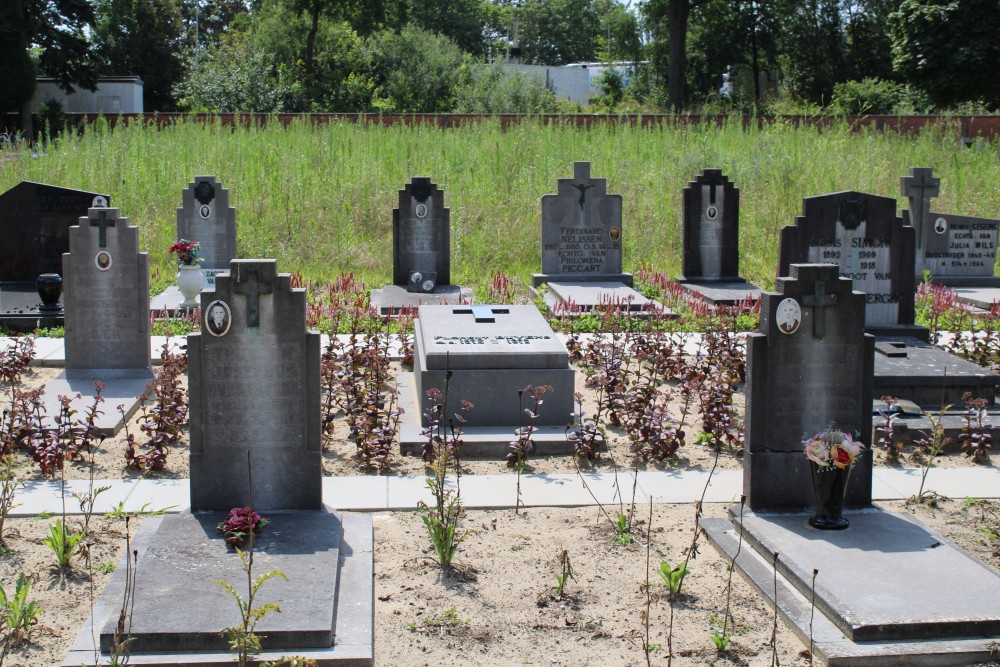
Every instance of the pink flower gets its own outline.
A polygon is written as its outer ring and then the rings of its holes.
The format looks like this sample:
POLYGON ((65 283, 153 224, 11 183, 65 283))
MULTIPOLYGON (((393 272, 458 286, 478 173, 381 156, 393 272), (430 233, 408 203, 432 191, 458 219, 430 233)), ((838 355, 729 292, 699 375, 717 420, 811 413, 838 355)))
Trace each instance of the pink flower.
POLYGON ((814 437, 805 442, 805 452, 808 459, 820 466, 825 466, 829 465, 830 453, 823 439, 818 437, 814 437))

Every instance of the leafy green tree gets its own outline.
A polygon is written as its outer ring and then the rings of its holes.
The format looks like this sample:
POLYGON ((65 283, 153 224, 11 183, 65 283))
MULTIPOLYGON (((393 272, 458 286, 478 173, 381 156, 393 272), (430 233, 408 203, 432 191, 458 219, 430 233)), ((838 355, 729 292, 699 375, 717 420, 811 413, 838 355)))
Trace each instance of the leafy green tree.
POLYGON ((597 56, 598 37, 600 30, 600 20, 593 0, 525 0, 515 11, 515 17, 519 24, 520 47, 526 63, 544 65, 561 65, 569 63, 595 60, 597 56))
POLYGON ((78 86, 93 90, 96 86, 96 70, 88 52, 89 46, 85 31, 93 27, 94 15, 88 0, 3 0, 0 4, 0 72, 5 88, 3 97, 7 103, 0 103, 10 111, 21 110, 22 130, 27 137, 33 137, 30 110, 30 101, 36 87, 36 67, 31 55, 36 54, 39 72, 55 78, 59 86, 70 93, 78 86))
POLYGON ((596 49, 599 59, 606 61, 616 61, 637 62, 642 59, 642 47, 638 16, 619 0, 595 0, 595 7, 599 20, 596 49))
POLYGON ((102 75, 138 75, 143 81, 144 107, 146 111, 173 111, 176 107, 171 91, 183 73, 181 55, 184 32, 180 0, 95 0, 96 22, 94 33, 94 43, 102 75))
POLYGON ((484 38, 484 24, 486 13, 483 0, 406 0, 406 15, 408 22, 413 23, 429 31, 438 33, 454 41, 463 51, 478 56, 484 54, 486 49, 484 38))
POLYGON ((648 56, 655 83, 666 90, 666 104, 672 110, 678 112, 682 110, 686 101, 687 55, 687 45, 688 25, 692 9, 709 0, 648 0, 641 7, 646 30, 651 38, 648 50, 648 56))
POLYGON ((847 45, 847 63, 848 77, 853 80, 878 79, 889 81, 899 78, 892 67, 892 45, 890 33, 890 14, 899 7, 900 0, 854 0, 847 3, 846 12, 845 34, 847 45))
POLYGON ((1000 82, 996 70, 1000 60, 1000 3, 995 0, 902 0, 898 10, 890 16, 894 68, 914 87, 924 92, 933 103, 943 107, 965 101, 981 101, 995 108, 1000 105, 1000 82))
POLYGON ((797 99, 823 104, 829 103, 832 97, 834 85, 849 78, 846 62, 846 41, 839 0, 785 0, 782 9, 783 20, 781 46, 784 80, 791 95, 797 99))
POLYGON ((445 37, 408 24, 401 32, 382 31, 371 38, 372 74, 377 86, 373 103, 377 108, 392 112, 423 113, 447 112, 453 108, 457 86, 468 76, 468 58, 453 41, 445 37))
POLYGON ((480 65, 472 68, 468 82, 457 89, 455 99, 454 111, 460 113, 496 114, 505 113, 530 114, 552 113, 558 109, 555 96, 539 78, 515 71, 509 73, 500 63, 489 65, 480 65))

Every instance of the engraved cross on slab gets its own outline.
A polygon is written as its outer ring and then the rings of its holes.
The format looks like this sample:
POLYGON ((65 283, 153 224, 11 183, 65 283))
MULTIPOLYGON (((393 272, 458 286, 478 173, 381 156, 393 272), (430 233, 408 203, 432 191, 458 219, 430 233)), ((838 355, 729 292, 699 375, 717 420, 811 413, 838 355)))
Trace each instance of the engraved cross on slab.
POLYGON ((929 214, 931 197, 938 197, 941 179, 932 177, 932 168, 911 168, 909 175, 900 179, 901 189, 901 194, 908 198, 911 215, 910 224, 918 230, 917 238, 918 248, 922 243, 922 227, 929 214))
POLYGON ((113 219, 108 220, 107 209, 101 209, 98 213, 98 219, 96 220, 90 219, 90 227, 99 227, 99 248, 106 248, 107 244, 106 231, 107 227, 115 227, 117 222, 113 219))
POLYGON ((496 306, 477 305, 475 306, 461 306, 453 307, 452 314, 472 314, 476 323, 491 323, 496 321, 495 314, 505 314, 509 313, 509 308, 500 306, 496 306))
POLYGON ((837 294, 825 294, 825 281, 816 281, 814 284, 814 294, 801 296, 803 304, 813 308, 813 336, 816 338, 823 338, 825 334, 825 321, 824 308, 837 305, 837 294))
POLYGON ((260 281, 260 269, 256 267, 240 267, 235 286, 233 288, 234 293, 245 295, 247 299, 246 308, 246 324, 248 328, 259 328, 260 324, 259 307, 259 300, 260 294, 269 294, 273 292, 273 281, 260 281))

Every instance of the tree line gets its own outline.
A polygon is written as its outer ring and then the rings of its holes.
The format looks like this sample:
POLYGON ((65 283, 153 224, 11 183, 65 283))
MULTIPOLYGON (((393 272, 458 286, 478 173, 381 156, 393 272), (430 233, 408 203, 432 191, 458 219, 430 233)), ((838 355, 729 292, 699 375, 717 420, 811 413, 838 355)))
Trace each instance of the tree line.
POLYGON ((1000 0, 644 0, 626 3, 621 0, 5 0, 0 3, 0 78, 6 83, 5 110, 26 112, 38 75, 53 76, 64 89, 92 88, 101 75, 138 75, 143 80, 146 111, 371 112, 477 112, 534 113, 572 110, 535 77, 504 75, 500 62, 557 66, 577 62, 626 63, 604 71, 598 103, 613 111, 805 111, 823 108, 850 113, 933 112, 965 105, 980 113, 1000 106, 1000 39, 1000 0))

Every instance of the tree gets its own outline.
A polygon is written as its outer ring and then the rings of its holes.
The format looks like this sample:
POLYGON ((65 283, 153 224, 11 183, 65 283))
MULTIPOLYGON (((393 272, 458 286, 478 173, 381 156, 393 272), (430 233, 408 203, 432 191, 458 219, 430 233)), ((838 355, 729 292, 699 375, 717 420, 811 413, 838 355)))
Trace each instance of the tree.
POLYGON ((447 38, 410 24, 398 33, 384 31, 373 36, 370 41, 372 56, 372 77, 377 84, 375 106, 386 111, 410 113, 440 113, 452 110, 457 86, 468 76, 467 57, 456 44, 447 38))
POLYGON ((144 108, 148 111, 173 111, 176 107, 172 90, 183 74, 181 54, 184 33, 180 0, 95 0, 96 22, 93 42, 101 64, 101 73, 105 75, 137 75, 143 80, 144 108))
POLYGON ((96 70, 89 56, 85 29, 93 27, 94 15, 88 0, 3 0, 0 5, 0 74, 4 74, 5 96, 10 110, 21 110, 22 130, 27 138, 33 138, 30 110, 30 101, 36 87, 36 67, 31 57, 32 52, 37 54, 38 67, 42 73, 55 78, 59 86, 68 92, 73 92, 76 85, 93 91, 96 87, 96 70))
POLYGON ((686 46, 689 20, 692 9, 708 0, 649 0, 642 8, 646 25, 653 38, 651 46, 651 55, 652 67, 662 81, 666 80, 667 96, 667 107, 678 113, 684 108, 687 67, 687 55, 686 46), (666 53, 662 48, 666 42, 666 53))
POLYGON ((465 52, 478 56, 485 52, 484 31, 485 14, 482 0, 407 0, 407 16, 409 21, 429 31, 438 33, 452 40, 465 52))
POLYGON ((849 78, 846 62, 846 43, 839 0, 786 0, 782 11, 783 19, 782 34, 783 72, 789 91, 795 98, 821 104, 831 102, 834 85, 849 78))
POLYGON ((904 0, 890 18, 894 68, 914 87, 924 91, 932 102, 940 106, 946 106, 965 101, 982 101, 994 107, 1000 105, 1000 79, 995 72, 1000 61, 1000 3, 996 0, 904 0))
POLYGON ((561 65, 570 63, 595 60, 597 53, 597 39, 600 27, 598 15, 592 0, 527 0, 514 11, 519 24, 520 46, 524 55, 524 61, 531 64, 546 65, 561 65))

